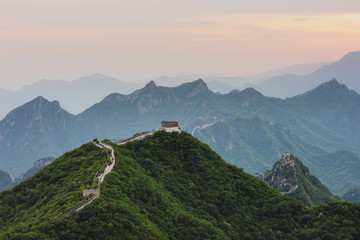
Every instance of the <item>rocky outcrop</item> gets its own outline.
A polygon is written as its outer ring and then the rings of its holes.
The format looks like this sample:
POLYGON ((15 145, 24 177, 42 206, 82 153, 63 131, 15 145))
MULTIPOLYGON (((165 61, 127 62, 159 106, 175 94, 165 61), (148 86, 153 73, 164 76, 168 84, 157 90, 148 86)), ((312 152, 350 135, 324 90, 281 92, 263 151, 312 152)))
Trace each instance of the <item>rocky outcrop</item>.
POLYGON ((281 160, 277 161, 274 165, 271 171, 267 170, 263 175, 262 173, 260 178, 266 182, 271 186, 279 190, 283 194, 290 194, 296 191, 298 187, 298 183, 297 174, 294 159, 291 159, 289 153, 285 153, 281 160))
POLYGON ((281 159, 274 164, 273 168, 262 173, 255 174, 256 177, 264 181, 276 189, 283 194, 289 195, 304 203, 305 205, 310 206, 337 200, 340 198, 331 193, 320 181, 316 176, 310 174, 310 170, 300 160, 289 153, 285 152, 281 159))
POLYGON ((33 167, 36 168, 42 168, 46 166, 51 163, 54 159, 53 157, 45 157, 47 158, 42 158, 38 160, 35 161, 33 167))

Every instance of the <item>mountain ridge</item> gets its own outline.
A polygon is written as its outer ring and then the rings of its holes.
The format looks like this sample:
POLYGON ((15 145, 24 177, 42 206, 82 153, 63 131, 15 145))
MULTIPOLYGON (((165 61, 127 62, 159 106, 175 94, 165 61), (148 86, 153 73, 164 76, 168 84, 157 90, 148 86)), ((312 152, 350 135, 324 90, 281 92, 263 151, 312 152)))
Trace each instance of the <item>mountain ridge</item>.
POLYGON ((89 76, 85 76, 72 81, 58 80, 49 80, 43 79, 38 81, 31 85, 27 85, 17 90, 8 90, 0 89, 0 119, 4 118, 8 112, 26 102, 30 101, 38 96, 42 96, 50 100, 58 100, 67 111, 73 114, 78 114, 88 108, 95 103, 102 100, 106 96, 114 92, 130 93, 138 88, 139 84, 124 82, 112 77, 111 77, 96 73, 89 76))
POLYGON ((227 163, 205 144, 186 133, 158 131, 152 136, 139 141, 130 142, 124 145, 113 145, 117 161, 113 171, 108 174, 101 186, 102 194, 90 204, 80 211, 76 211, 64 219, 59 218, 60 214, 84 199, 80 191, 93 181, 92 177, 106 158, 105 150, 98 148, 92 143, 88 143, 65 154, 27 180, 8 191, 0 193, 0 238, 60 239, 75 238, 115 238, 126 239, 130 238, 153 239, 207 239, 279 239, 352 238, 360 236, 357 229, 360 223, 359 215, 360 204, 336 202, 313 208, 307 208, 295 199, 282 195, 277 191, 239 168, 227 163))
MULTIPOLYGON (((43 120, 47 119, 50 129, 64 129, 57 132, 51 131, 41 134, 39 124, 38 131, 26 136, 27 126, 36 126, 35 118, 26 118, 26 113, 22 118, 23 133, 18 134, 9 127, 5 129, 1 127, 6 121, 0 121, 0 135, 4 138, 2 133, 6 131, 9 137, 17 139, 21 136, 28 147, 20 151, 18 148, 8 149, 5 144, 1 144, 3 156, 0 156, 0 168, 9 171, 9 167, 15 170, 15 164, 25 169, 16 169, 17 172, 10 171, 16 175, 27 170, 32 162, 44 156, 56 156, 95 137, 102 138, 128 138, 135 132, 140 132, 157 128, 160 122, 165 119, 176 119, 185 131, 192 132, 196 129, 214 122, 232 118, 251 119, 260 119, 271 124, 281 124, 276 128, 271 127, 267 124, 258 124, 265 129, 269 152, 254 151, 257 140, 243 148, 244 142, 237 141, 233 149, 242 147, 247 154, 246 165, 240 166, 252 172, 263 171, 266 167, 271 167, 266 156, 270 154, 277 156, 286 149, 293 150, 289 148, 281 149, 273 148, 271 144, 276 142, 282 128, 289 129, 296 137, 284 133, 286 144, 290 144, 293 149, 306 146, 306 159, 299 151, 295 151, 318 176, 318 171, 324 171, 317 165, 310 165, 311 161, 317 162, 316 157, 344 149, 359 151, 356 146, 360 139, 354 132, 359 128, 356 116, 360 114, 357 101, 356 92, 337 101, 329 102, 318 99, 315 104, 308 96, 283 100, 276 98, 269 98, 252 88, 241 91, 234 91, 227 94, 217 94, 209 90, 204 81, 199 80, 192 83, 184 84, 175 88, 159 87, 152 83, 147 86, 128 95, 112 94, 80 114, 76 115, 66 114, 65 120, 42 116, 43 120), (49 144, 53 144, 52 148, 43 148, 49 144), (33 159, 26 159, 33 155, 39 156, 33 159), (27 167, 20 161, 27 161, 27 167), (258 161, 253 161, 255 155, 258 161), (16 157, 13 152, 18 152, 16 157)), ((202 140, 212 145, 211 137, 218 138, 214 131, 202 140)), ((338 176, 351 170, 348 164, 344 172, 335 174, 338 176)), ((234 163, 236 159, 223 156, 226 160, 234 163)), ((262 135, 254 135, 253 139, 262 139, 262 135)), ((352 158, 348 155, 346 161, 353 162, 352 158)), ((321 179, 324 183, 328 184, 323 175, 321 179)), ((336 88, 342 89, 341 85, 334 84, 336 88)), ((230 125, 229 131, 234 132, 234 128, 230 125)), ((349 181, 358 177, 353 174, 349 181)), ((332 92, 325 93, 331 97, 332 92)), ((223 154, 226 152, 215 149, 223 154)))
POLYGON ((256 88, 268 96, 275 96, 283 98, 290 97, 303 93, 329 79, 336 78, 342 83, 346 84, 349 88, 355 90, 358 94, 360 91, 360 86, 358 80, 360 72, 358 67, 360 63, 360 51, 353 52, 350 52, 337 61, 321 67, 317 70, 307 75, 291 75, 291 74, 270 78, 256 85, 256 88))

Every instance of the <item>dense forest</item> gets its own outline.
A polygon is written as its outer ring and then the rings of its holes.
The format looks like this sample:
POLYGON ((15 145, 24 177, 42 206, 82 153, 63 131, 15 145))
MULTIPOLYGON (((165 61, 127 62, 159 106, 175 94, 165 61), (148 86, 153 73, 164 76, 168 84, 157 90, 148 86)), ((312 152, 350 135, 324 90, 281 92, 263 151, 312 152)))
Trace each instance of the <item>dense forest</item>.
POLYGON ((282 194, 262 181, 225 161, 207 145, 186 133, 172 133, 158 132, 153 136, 140 141, 131 142, 121 146, 113 145, 116 156, 116 165, 113 171, 107 175, 101 186, 101 195, 82 210, 75 212, 63 219, 58 216, 84 200, 81 189, 89 187, 95 172, 101 167, 106 158, 106 150, 97 148, 90 143, 65 154, 30 178, 15 187, 0 194, 0 239, 7 239, 360 239, 360 204, 338 201, 309 208, 293 198, 282 194))

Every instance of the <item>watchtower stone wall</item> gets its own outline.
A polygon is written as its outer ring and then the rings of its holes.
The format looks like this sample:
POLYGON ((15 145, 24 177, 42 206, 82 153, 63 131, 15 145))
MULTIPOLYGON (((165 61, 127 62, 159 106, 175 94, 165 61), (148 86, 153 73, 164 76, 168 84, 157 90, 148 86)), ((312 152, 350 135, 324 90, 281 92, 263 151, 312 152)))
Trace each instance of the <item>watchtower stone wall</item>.
POLYGON ((98 189, 83 189, 83 196, 89 196, 91 194, 95 195, 93 196, 98 196, 100 193, 100 188, 96 188, 98 189))
POLYGON ((167 128, 178 127, 178 122, 176 121, 162 121, 161 124, 161 128, 167 128))

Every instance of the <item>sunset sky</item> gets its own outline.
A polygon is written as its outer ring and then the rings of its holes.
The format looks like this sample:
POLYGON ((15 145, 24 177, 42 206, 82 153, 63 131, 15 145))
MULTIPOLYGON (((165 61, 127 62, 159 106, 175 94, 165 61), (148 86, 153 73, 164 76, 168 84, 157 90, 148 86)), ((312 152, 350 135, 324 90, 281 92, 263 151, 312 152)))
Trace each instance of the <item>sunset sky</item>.
POLYGON ((220 74, 232 76, 254 74, 293 64, 333 61, 339 59, 348 52, 360 50, 360 0, 304 0, 300 1, 278 0, 274 1, 264 0, 184 0, 180 1, 158 0, 135 1, 105 0, 1 0, 0 8, 0 88, 15 89, 44 78, 71 80, 94 73, 100 73, 118 78, 124 81, 138 81, 166 75, 174 76, 180 73, 204 75, 220 74))

